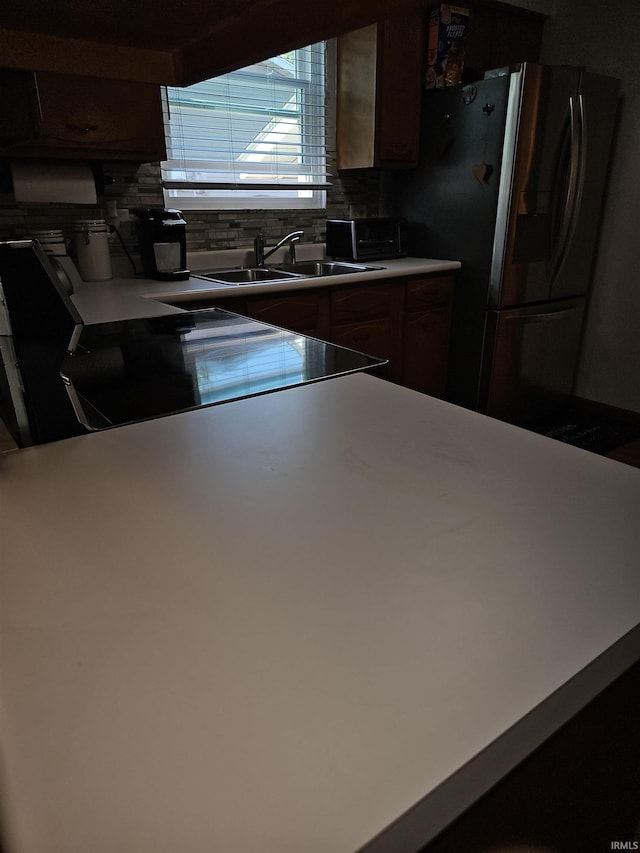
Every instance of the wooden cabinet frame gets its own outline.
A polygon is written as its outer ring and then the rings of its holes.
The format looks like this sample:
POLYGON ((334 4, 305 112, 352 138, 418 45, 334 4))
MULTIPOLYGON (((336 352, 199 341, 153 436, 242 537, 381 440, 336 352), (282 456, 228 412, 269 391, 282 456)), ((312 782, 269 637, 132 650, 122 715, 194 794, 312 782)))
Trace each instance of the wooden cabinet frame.
POLYGON ((340 36, 337 41, 337 87, 336 140, 338 169, 378 167, 408 167, 417 165, 418 150, 422 69, 424 61, 424 11, 396 16, 340 36))
POLYGON ((158 161, 166 158, 166 152, 160 87, 151 84, 41 72, 2 71, 0 75, 0 90, 4 102, 0 119, 0 154, 12 157, 32 157, 125 160, 143 162, 158 161))
POLYGON ((264 322, 325 340, 378 357, 388 359, 389 363, 379 375, 404 386, 439 397, 444 395, 447 375, 449 338, 454 279, 451 273, 433 274, 371 281, 367 284, 360 277, 357 284, 287 291, 221 300, 208 298, 187 304, 192 309, 216 307, 236 312, 264 322))

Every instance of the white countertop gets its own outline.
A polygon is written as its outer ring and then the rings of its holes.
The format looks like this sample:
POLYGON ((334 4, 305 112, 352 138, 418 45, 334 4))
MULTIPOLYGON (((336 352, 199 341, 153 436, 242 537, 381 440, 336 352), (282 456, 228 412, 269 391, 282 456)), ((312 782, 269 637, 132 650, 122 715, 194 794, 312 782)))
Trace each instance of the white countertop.
POLYGON ((362 374, 0 455, 2 578, 0 593, 2 801, 7 853, 405 853, 416 851, 640 655, 640 471, 362 374))
MULTIPOLYGON (((85 283, 78 287, 72 298, 86 323, 106 322, 143 316, 154 316, 179 310, 166 304, 161 300, 180 301, 188 311, 190 301, 201 300, 208 296, 220 299, 242 296, 351 284, 446 271, 454 272, 461 267, 459 261, 417 258, 406 258, 366 262, 365 265, 381 267, 370 272, 285 280, 279 282, 242 285, 222 285, 198 277, 198 270, 221 268, 226 264, 230 267, 248 261, 244 253, 206 253, 202 252, 188 258, 193 274, 187 281, 165 282, 139 277, 115 277, 110 281, 85 283)), ((323 253, 312 244, 307 244, 300 253, 301 260, 307 255, 317 257, 323 253)))

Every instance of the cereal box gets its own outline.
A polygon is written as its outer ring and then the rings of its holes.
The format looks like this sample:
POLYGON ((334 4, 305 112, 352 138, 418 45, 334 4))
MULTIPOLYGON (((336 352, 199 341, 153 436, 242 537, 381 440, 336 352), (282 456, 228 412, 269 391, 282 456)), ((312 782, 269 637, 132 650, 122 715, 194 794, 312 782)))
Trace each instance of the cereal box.
POLYGON ((441 4, 432 11, 429 18, 427 56, 427 69, 425 83, 427 89, 456 85, 461 82, 469 24, 469 9, 448 4, 441 4))

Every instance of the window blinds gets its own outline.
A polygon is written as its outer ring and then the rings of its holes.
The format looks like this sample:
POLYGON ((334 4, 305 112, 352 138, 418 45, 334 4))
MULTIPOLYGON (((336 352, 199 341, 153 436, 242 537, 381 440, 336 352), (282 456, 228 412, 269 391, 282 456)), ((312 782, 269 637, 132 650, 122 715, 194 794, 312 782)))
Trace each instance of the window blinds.
POLYGON ((185 88, 168 88, 165 115, 168 159, 162 165, 163 187, 185 207, 189 198, 221 199, 236 194, 245 199, 284 195, 290 199, 311 198, 314 193, 326 187, 325 108, 325 45, 318 43, 185 88))

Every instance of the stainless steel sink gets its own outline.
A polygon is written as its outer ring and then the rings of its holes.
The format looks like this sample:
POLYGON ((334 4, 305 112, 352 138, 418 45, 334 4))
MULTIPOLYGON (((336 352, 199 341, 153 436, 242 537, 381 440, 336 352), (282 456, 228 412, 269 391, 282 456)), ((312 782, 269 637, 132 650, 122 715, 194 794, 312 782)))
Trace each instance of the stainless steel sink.
POLYGON ((225 270, 218 270, 199 272, 194 275, 210 280, 228 284, 246 284, 277 281, 299 277, 296 273, 268 268, 254 267, 256 268, 237 268, 225 270))
POLYGON ((315 260, 301 261, 291 264, 286 264, 278 265, 278 270, 290 272, 307 277, 345 274, 370 271, 380 269, 380 267, 374 267, 344 262, 315 260))
POLYGON ((294 279, 355 273, 376 270, 382 268, 343 262, 316 260, 310 260, 280 265, 276 267, 245 267, 222 270, 213 270, 194 273, 194 276, 227 285, 238 285, 258 283, 267 283, 294 279))

